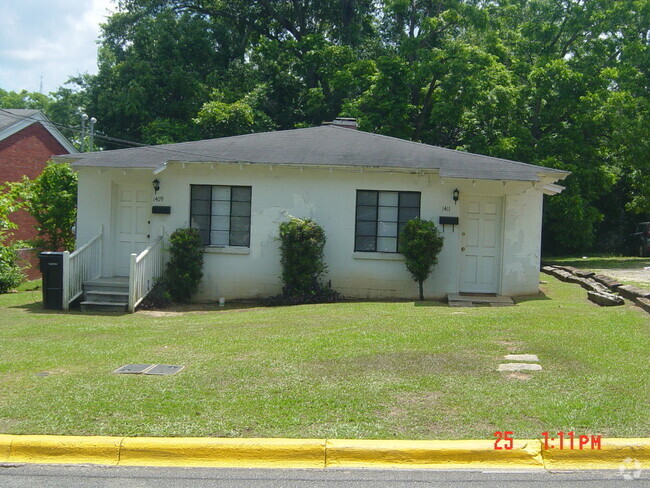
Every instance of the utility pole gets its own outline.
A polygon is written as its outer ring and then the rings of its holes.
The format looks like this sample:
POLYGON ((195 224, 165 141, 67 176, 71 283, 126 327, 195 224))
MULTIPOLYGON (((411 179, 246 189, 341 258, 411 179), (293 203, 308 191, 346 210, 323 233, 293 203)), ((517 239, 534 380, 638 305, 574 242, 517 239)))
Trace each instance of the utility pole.
POLYGON ((86 134, 85 125, 86 120, 88 120, 88 115, 84 113, 82 114, 81 115, 81 137, 80 152, 84 153, 85 147, 85 138, 86 134))
POLYGON ((90 151, 93 152, 94 150, 94 126, 97 121, 96 117, 92 117, 91 119, 90 117, 90 132, 89 143, 90 151))

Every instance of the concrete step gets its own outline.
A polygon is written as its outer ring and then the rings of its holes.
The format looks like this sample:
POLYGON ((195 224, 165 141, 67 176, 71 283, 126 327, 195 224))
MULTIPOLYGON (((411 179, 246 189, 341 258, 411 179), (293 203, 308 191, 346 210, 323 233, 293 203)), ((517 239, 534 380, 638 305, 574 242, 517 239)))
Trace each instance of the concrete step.
POLYGON ((97 280, 87 281, 83 283, 84 290, 87 292, 92 291, 102 291, 109 292, 128 293, 129 285, 127 280, 123 278, 102 278, 97 280))
POLYGON ((84 294, 85 300, 93 302, 106 302, 126 304, 128 303, 128 291, 95 290, 90 290, 86 289, 84 294))
POLYGON ((83 301, 80 305, 81 311, 88 312, 127 312, 127 303, 121 303, 102 301, 83 301))

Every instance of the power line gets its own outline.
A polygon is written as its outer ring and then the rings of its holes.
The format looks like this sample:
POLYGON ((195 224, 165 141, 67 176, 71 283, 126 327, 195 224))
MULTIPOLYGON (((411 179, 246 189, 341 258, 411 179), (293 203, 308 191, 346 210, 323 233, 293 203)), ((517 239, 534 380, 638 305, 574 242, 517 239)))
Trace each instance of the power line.
MULTIPOLYGON (((112 137, 108 136, 103 136, 95 134, 95 138, 101 138, 119 144, 130 144, 136 147, 146 148, 154 151, 165 152, 169 152, 184 155, 193 156, 197 156, 201 158, 205 158, 205 155, 188 151, 163 147, 162 145, 149 145, 112 137)), ((0 111, 4 112, 13 117, 21 120, 28 119, 38 122, 43 122, 42 120, 33 118, 32 116, 21 117, 9 112, 5 109, 0 109, 0 111)), ((69 130, 81 130, 73 127, 52 122, 48 120, 47 122, 55 126, 59 126, 69 130)), ((220 160, 227 161, 238 161, 238 159, 221 157, 220 160)), ((183 143, 175 143, 179 145, 183 143)))

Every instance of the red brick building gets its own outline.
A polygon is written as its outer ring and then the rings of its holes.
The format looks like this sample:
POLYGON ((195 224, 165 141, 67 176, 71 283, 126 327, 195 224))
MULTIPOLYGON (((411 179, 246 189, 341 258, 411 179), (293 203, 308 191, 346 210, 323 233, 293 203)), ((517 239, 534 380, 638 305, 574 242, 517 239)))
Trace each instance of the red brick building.
MULTIPOLYGON (((51 123, 43 113, 37 110, 17 109, 0 109, 0 183, 17 181, 26 176, 32 179, 38 176, 49 159, 54 155, 78 152, 75 148, 51 123)), ((32 217, 24 211, 18 211, 11 218, 19 227, 13 231, 13 240, 28 240, 36 237, 35 223, 32 217)), ((25 270, 30 278, 39 277, 38 266, 34 267, 35 259, 29 259, 29 255, 34 253, 22 253, 31 263, 33 268, 25 270)))

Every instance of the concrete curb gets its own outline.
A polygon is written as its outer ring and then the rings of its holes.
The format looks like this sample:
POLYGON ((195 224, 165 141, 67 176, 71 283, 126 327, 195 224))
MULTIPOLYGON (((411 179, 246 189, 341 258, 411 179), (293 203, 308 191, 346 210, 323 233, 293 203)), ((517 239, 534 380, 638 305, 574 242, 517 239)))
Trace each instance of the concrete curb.
POLYGON ((650 438, 640 439, 602 438, 601 449, 566 450, 545 449, 539 439, 515 440, 512 449, 494 450, 494 440, 452 440, 430 441, 401 440, 296 439, 188 438, 143 438, 96 436, 85 437, 71 436, 0 435, 0 463, 83 464, 135 466, 262 468, 300 468, 323 469, 330 468, 475 469, 618 469, 624 462, 638 461, 644 469, 650 466, 650 438))

